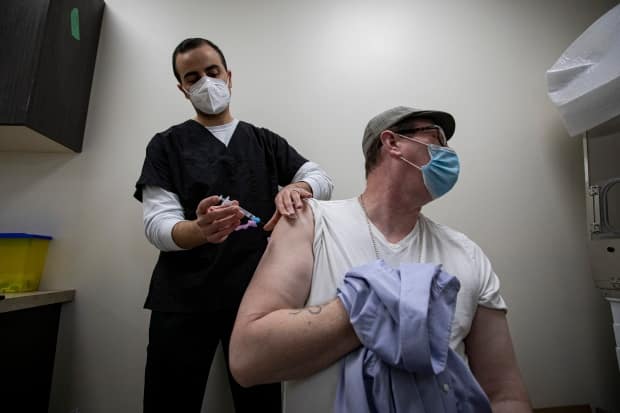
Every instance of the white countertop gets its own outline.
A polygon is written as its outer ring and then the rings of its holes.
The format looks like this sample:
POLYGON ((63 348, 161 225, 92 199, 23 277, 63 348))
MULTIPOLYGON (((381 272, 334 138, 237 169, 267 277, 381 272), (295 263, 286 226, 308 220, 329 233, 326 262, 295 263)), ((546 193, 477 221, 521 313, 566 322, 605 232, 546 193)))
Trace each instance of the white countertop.
POLYGON ((6 297, 0 300, 0 313, 14 311, 47 305, 68 302, 72 301, 75 296, 75 290, 52 290, 50 291, 39 291, 19 293, 0 293, 0 295, 4 295, 6 297))

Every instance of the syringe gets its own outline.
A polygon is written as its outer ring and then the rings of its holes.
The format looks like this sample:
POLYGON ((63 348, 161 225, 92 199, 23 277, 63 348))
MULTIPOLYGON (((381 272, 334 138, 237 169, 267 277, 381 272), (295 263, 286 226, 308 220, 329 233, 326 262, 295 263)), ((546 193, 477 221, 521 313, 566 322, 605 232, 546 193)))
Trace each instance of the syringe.
MULTIPOLYGON (((243 208, 239 206, 238 206, 243 215, 248 219, 258 224, 261 222, 261 219, 243 208)), ((231 204, 232 202, 228 196, 224 198, 223 195, 219 195, 219 199, 221 202, 221 204, 225 206, 231 204)))

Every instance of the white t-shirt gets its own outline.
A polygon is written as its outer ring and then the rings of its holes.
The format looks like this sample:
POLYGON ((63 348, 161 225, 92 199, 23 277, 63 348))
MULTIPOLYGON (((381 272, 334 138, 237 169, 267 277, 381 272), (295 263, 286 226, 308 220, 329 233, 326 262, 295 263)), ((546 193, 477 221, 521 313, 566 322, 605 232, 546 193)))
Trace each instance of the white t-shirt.
MULTIPOLYGON (((411 232, 396 244, 388 242, 380 231, 371 222, 370 226, 374 237, 380 258, 396 268, 401 262, 417 262, 443 264, 443 270, 459 279, 461 286, 458 295, 449 346, 465 358, 463 341, 469 332, 478 304, 493 309, 507 309, 499 291, 500 283, 487 257, 475 243, 463 234, 435 222, 420 214, 417 224, 411 232)), ((306 305, 322 304, 333 299, 347 271, 354 267, 365 264, 376 259, 375 252, 364 212, 357 198, 347 200, 323 201, 309 200, 315 218, 315 229, 313 246, 314 262, 311 290, 306 305)), ((284 411, 288 413, 332 412, 342 363, 338 362, 320 372, 302 380, 284 382, 284 411)))

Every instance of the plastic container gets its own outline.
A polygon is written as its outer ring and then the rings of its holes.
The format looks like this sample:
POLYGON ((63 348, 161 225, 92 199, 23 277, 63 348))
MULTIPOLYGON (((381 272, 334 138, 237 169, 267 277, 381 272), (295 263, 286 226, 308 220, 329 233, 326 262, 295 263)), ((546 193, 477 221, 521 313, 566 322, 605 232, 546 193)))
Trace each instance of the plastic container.
POLYGON ((38 289, 45 262, 49 241, 53 238, 49 236, 23 233, 0 233, 0 293, 22 292, 35 291, 38 289))

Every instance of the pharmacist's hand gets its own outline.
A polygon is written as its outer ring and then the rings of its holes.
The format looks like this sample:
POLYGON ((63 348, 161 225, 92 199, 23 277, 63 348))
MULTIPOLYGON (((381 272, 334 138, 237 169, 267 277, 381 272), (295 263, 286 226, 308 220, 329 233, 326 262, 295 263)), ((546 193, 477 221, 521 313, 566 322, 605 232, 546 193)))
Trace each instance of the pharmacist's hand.
POLYGON ((265 224, 264 229, 266 231, 272 231, 279 219, 283 216, 290 219, 295 219, 297 215, 297 211, 303 209, 305 205, 302 199, 312 198, 313 194, 300 185, 301 184, 307 186, 305 183, 294 183, 283 187, 277 194, 275 199, 276 211, 269 221, 265 224))
POLYGON ((240 225, 243 215, 239 209, 237 201, 232 201, 232 203, 225 206, 219 205, 220 201, 217 195, 204 198, 199 204, 196 211, 197 217, 195 222, 206 240, 210 243, 221 243, 234 231, 236 227, 240 225))

